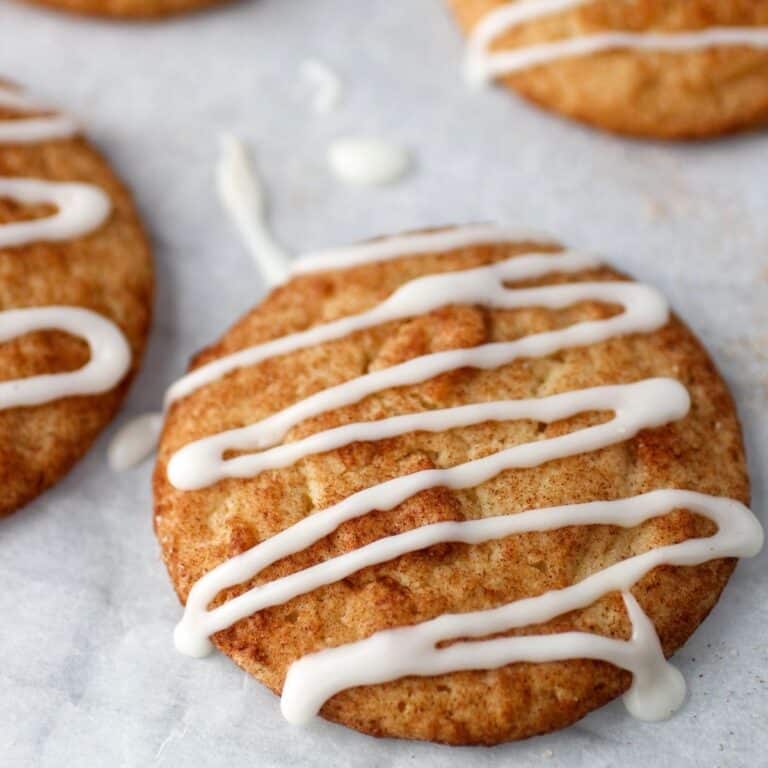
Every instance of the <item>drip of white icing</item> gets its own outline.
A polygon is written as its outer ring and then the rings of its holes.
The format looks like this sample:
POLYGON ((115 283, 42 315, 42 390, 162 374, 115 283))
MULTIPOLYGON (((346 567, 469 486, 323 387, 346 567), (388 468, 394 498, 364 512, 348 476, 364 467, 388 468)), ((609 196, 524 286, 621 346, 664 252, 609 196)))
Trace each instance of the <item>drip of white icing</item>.
POLYGON ((110 390, 119 383, 130 367, 131 352, 125 337, 115 324, 95 312, 80 307, 60 306, 14 309, 0 312, 0 344, 30 332, 46 330, 59 330, 82 338, 88 343, 90 350, 90 361, 77 371, 33 376, 22 379, 0 382, 0 409, 37 405, 65 397, 100 393, 110 390))
MULTIPOLYGON (((682 705, 687 690, 683 675, 666 660, 653 624, 629 591, 621 594, 632 625, 632 639, 626 641, 575 631, 556 634, 492 639, 479 642, 459 642, 439 651, 431 642, 426 631, 404 635, 378 633, 366 640, 306 656, 289 667, 281 702, 281 710, 288 721, 295 724, 307 724, 329 698, 347 688, 387 681, 411 675, 430 676, 465 670, 494 669, 513 663, 524 662, 537 663, 581 658, 607 661, 632 673, 632 686, 623 697, 629 713, 641 720, 656 721, 668 718, 682 705)), ((427 629, 425 625, 418 625, 411 630, 427 629)))
POLYGON ((291 274, 304 274, 327 270, 345 269, 371 263, 387 261, 421 254, 438 253, 481 245, 521 243, 555 244, 550 237, 541 233, 487 224, 469 224, 461 227, 389 237, 365 243, 307 253, 296 260, 291 267, 291 274))
POLYGON ((82 236, 97 229, 106 221, 111 209, 110 199, 102 189, 91 184, 75 182, 57 182, 34 179, 0 177, 0 197, 10 198, 21 203, 34 204, 46 203, 57 207, 56 213, 40 219, 8 223, 0 226, 0 248, 18 246, 40 241, 63 241, 82 236))
POLYGON ((534 20, 594 2, 594 0, 519 0, 499 7, 490 12, 477 23, 470 34, 465 65, 466 79, 472 83, 485 83, 497 76, 529 69, 555 60, 577 57, 620 48, 665 52, 680 52, 702 50, 720 46, 744 46, 768 50, 768 27, 714 27, 694 31, 659 33, 655 32, 625 32, 619 31, 593 34, 551 42, 529 45, 513 51, 491 52, 490 48, 493 42, 510 29, 534 20))
POLYGON ((112 470, 118 472, 126 470, 141 463, 155 448, 162 428, 164 416, 163 412, 150 412, 139 416, 124 424, 113 437, 108 446, 108 460, 112 470))
POLYGON ((234 221, 243 240, 268 284, 272 286, 283 282, 288 273, 290 257, 275 240, 266 223, 266 210, 265 195, 258 179, 249 161, 245 145, 232 135, 223 135, 221 141, 221 152, 216 174, 218 191, 222 204, 234 221))
POLYGON ((402 177, 408 170, 411 164, 411 158, 408 150, 399 145, 382 139, 349 137, 336 139, 329 147, 327 155, 329 167, 338 179, 353 186, 374 186, 392 183, 402 177))
POLYGON ((208 636, 232 625, 236 621, 274 604, 274 594, 280 595, 279 603, 346 576, 359 569, 413 551, 415 541, 424 546, 425 536, 437 535, 436 544, 443 530, 458 531, 485 530, 510 531, 527 519, 518 515, 495 518, 495 524, 479 520, 476 525, 441 524, 381 540, 354 552, 262 587, 256 588, 207 613, 206 607, 220 591, 252 578, 269 565, 311 545, 336 530, 343 522, 363 516, 374 509, 390 510, 416 494, 436 486, 458 489, 476 486, 507 470, 534 466, 616 444, 632 438, 642 429, 655 427, 683 417, 691 406, 687 392, 677 381, 658 378, 634 384, 574 391, 540 399, 494 402, 412 414, 372 422, 358 423, 322 432, 304 440, 247 457, 240 476, 253 476, 265 470, 287 466, 310 454, 320 453, 357 442, 379 440, 416 431, 440 431, 492 421, 528 419, 549 423, 589 411, 610 410, 616 414, 611 421, 561 436, 515 446, 448 469, 427 470, 400 477, 359 492, 331 507, 315 513, 245 553, 218 566, 197 582, 186 601, 185 615, 177 631, 177 645, 197 652, 210 648, 208 636))
POLYGON ((342 83, 340 77, 325 63, 317 59, 306 59, 301 66, 302 76, 313 89, 312 102, 313 110, 320 114, 326 114, 336 109, 342 99, 342 83))
POLYGON ((415 384, 459 368, 493 369, 525 356, 539 357, 561 349, 597 343, 622 334, 653 330, 666 324, 669 308, 661 295, 649 286, 628 282, 578 283, 526 289, 506 289, 504 282, 556 272, 574 272, 597 263, 591 257, 568 253, 560 255, 528 255, 476 269, 426 276, 406 284, 374 309, 240 352, 196 370, 169 389, 171 400, 180 397, 237 367, 344 336, 365 328, 451 304, 474 303, 501 309, 528 307, 563 308, 581 301, 595 300, 621 305, 625 311, 606 320, 585 321, 563 329, 539 333, 510 342, 499 342, 429 354, 356 378, 317 393, 253 425, 220 433, 189 444, 175 454, 169 463, 168 477, 177 488, 188 490, 204 487, 225 477, 239 476, 254 458, 227 461, 222 458, 227 450, 249 451, 269 447, 282 440, 292 427, 309 418, 356 402, 385 389, 415 384))
MULTIPOLYGON (((22 144, 33 143, 60 138, 68 138, 78 134, 78 126, 70 116, 59 114, 38 117, 22 118, 0 121, 0 144, 7 144, 11 143, 22 144)), ((42 109, 25 95, 17 91, 0 86, 0 106, 23 112, 38 111, 42 109)))

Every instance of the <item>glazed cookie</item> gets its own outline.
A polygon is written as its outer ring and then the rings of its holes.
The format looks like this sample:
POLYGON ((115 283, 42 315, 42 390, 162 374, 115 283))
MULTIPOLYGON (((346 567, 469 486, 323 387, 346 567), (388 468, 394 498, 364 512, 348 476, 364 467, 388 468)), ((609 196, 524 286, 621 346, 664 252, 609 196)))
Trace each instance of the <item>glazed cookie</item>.
POLYGON ((28 1, 71 12, 92 15, 128 19, 132 18, 141 19, 156 18, 198 10, 210 6, 220 4, 224 0, 30 0, 28 1))
POLYGON ((113 416, 138 366, 149 327, 152 295, 152 270, 148 246, 130 196, 97 152, 81 136, 71 118, 40 109, 8 84, 0 83, 0 342, 0 488, 0 517, 15 510, 61 478, 87 450, 97 435, 113 416))
POLYGON ((623 693, 630 712, 648 720, 666 717, 682 702, 686 684, 666 660, 709 614, 740 556, 754 555, 761 546, 762 529, 747 507, 748 483, 739 423, 730 395, 706 352, 655 289, 626 279, 594 258, 495 227, 474 226, 386 239, 299 260, 291 278, 193 361, 191 372, 172 387, 154 480, 156 530, 171 579, 186 609, 174 635, 178 649, 195 657, 210 651, 210 642, 282 697, 283 714, 300 723, 317 713, 372 735, 425 739, 456 744, 493 744, 561 728, 623 693))
POLYGON ((545 107, 605 129, 633 135, 671 139, 707 137, 764 124, 768 118, 768 0, 494 0, 448 0, 460 24, 469 36, 466 64, 467 78, 474 82, 486 82, 496 78, 525 97, 545 107))

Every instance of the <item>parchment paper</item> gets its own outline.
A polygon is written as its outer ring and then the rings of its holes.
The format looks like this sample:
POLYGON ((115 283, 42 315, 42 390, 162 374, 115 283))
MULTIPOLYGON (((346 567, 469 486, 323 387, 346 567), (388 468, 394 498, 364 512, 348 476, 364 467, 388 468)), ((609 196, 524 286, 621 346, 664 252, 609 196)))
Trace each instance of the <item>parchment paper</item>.
MULTIPOLYGON (((660 286, 708 346, 734 389, 747 431, 757 514, 766 510, 768 443, 768 133, 685 147, 611 138, 537 111, 502 92, 471 93, 459 79, 461 41, 440 0, 250 0, 194 16, 155 24, 123 24, 93 21, 3 2, 0 9, 0 71, 77 115, 135 192, 154 242, 158 283, 156 319, 147 362, 120 419, 157 407, 165 385, 182 372, 190 353, 212 340, 263 294, 260 278, 215 199, 212 178, 219 131, 232 131, 251 141, 270 193, 275 231, 288 247, 297 252, 415 227, 480 220, 508 222, 550 231, 572 246, 600 251, 622 269, 660 286), (418 166, 401 184, 377 190, 345 189, 325 171, 324 149, 334 136, 379 135, 411 146, 418 166), (346 81, 344 105, 332 115, 314 116, 299 76, 300 62, 311 55, 330 63, 346 81)), ((120 477, 109 473, 104 449, 111 430, 68 478, 0 527, 0 766, 312 766, 417 766, 429 768, 460 766, 767 766, 768 620, 766 556, 741 564, 715 612, 676 658, 690 685, 690 700, 673 720, 657 725, 633 721, 618 701, 562 733, 493 749, 454 749, 419 743, 378 741, 321 721, 304 731, 284 723, 275 698, 223 657, 192 661, 174 652, 170 633, 181 612, 159 558, 151 527, 150 462, 120 477)))

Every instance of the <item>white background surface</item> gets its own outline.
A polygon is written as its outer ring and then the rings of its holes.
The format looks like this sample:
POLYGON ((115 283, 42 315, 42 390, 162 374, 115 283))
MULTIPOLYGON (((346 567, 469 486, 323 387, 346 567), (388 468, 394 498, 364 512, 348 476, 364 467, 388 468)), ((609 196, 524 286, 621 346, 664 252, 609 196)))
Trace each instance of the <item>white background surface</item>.
MULTIPOLYGON (((157 408, 164 386, 182 371, 190 354, 216 336, 261 296, 261 282, 216 201, 211 180, 219 130, 234 131, 251 141, 270 191, 274 224, 280 239, 296 252, 420 226, 487 219, 545 229, 571 245, 598 250, 633 275, 658 284, 709 347, 734 389, 746 427, 754 485, 754 508, 762 518, 768 492, 768 133, 686 147, 627 141, 598 134, 536 111, 500 91, 470 94, 458 77, 462 43, 440 0, 252 0, 192 17, 147 26, 89 21, 4 3, 0 7, 0 73, 25 83, 41 96, 76 113, 133 189, 154 241, 158 284, 157 315, 146 366, 121 417, 157 408), (323 154, 329 139, 346 134, 374 134, 403 141, 417 154, 417 169, 401 185, 372 191, 344 189, 326 173, 323 154), (308 54, 330 62, 347 83, 343 107, 329 116, 314 116, 297 71, 308 54)), ((0 766, 64 766, 569 766, 762 766, 768 763, 768 621, 766 556, 742 563, 714 614, 675 659, 690 683, 690 701, 671 722, 653 725, 632 721, 618 701, 562 733, 499 748, 467 750, 371 739, 324 722, 300 731, 282 721, 275 698, 223 657, 194 661, 175 654, 170 633, 180 614, 151 532, 150 464, 119 477, 109 474, 104 439, 65 481, 0 527, 0 766)))

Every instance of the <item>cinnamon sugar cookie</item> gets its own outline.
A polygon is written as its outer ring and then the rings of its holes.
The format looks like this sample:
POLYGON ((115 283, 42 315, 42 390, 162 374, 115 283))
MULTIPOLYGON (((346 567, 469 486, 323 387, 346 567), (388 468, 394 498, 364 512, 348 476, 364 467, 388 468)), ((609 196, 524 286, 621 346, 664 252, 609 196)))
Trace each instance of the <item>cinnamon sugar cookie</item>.
POLYGON ((564 727, 622 693, 630 713, 651 720, 669 716, 683 701, 685 681, 665 659, 682 645, 714 606, 739 557, 757 553, 763 532, 747 506, 749 489, 739 423, 730 395, 706 352, 654 288, 627 280, 594 258, 493 227, 477 226, 387 239, 304 258, 288 280, 193 361, 191 372, 169 390, 167 417, 154 478, 156 531, 167 568, 186 611, 174 634, 178 650, 200 657, 214 645, 282 697, 283 714, 298 724, 317 714, 370 734, 465 744, 494 744, 564 727))
POLYGON ((469 35, 466 68, 469 80, 484 82, 495 78, 537 104, 605 129, 633 135, 671 139, 707 137, 764 124, 768 118, 768 0, 534 0, 448 0, 461 26, 469 35))
POLYGON ((181 13, 191 12, 222 3, 225 0, 28 0, 37 4, 76 13, 117 18, 132 19, 146 19, 159 18, 181 13))
POLYGON ((0 81, 0 456, 0 516, 10 513, 56 482, 84 453, 115 412, 140 361, 149 326, 152 294, 152 270, 148 247, 131 198, 98 153, 81 136, 73 119, 34 106, 22 93, 0 81))

